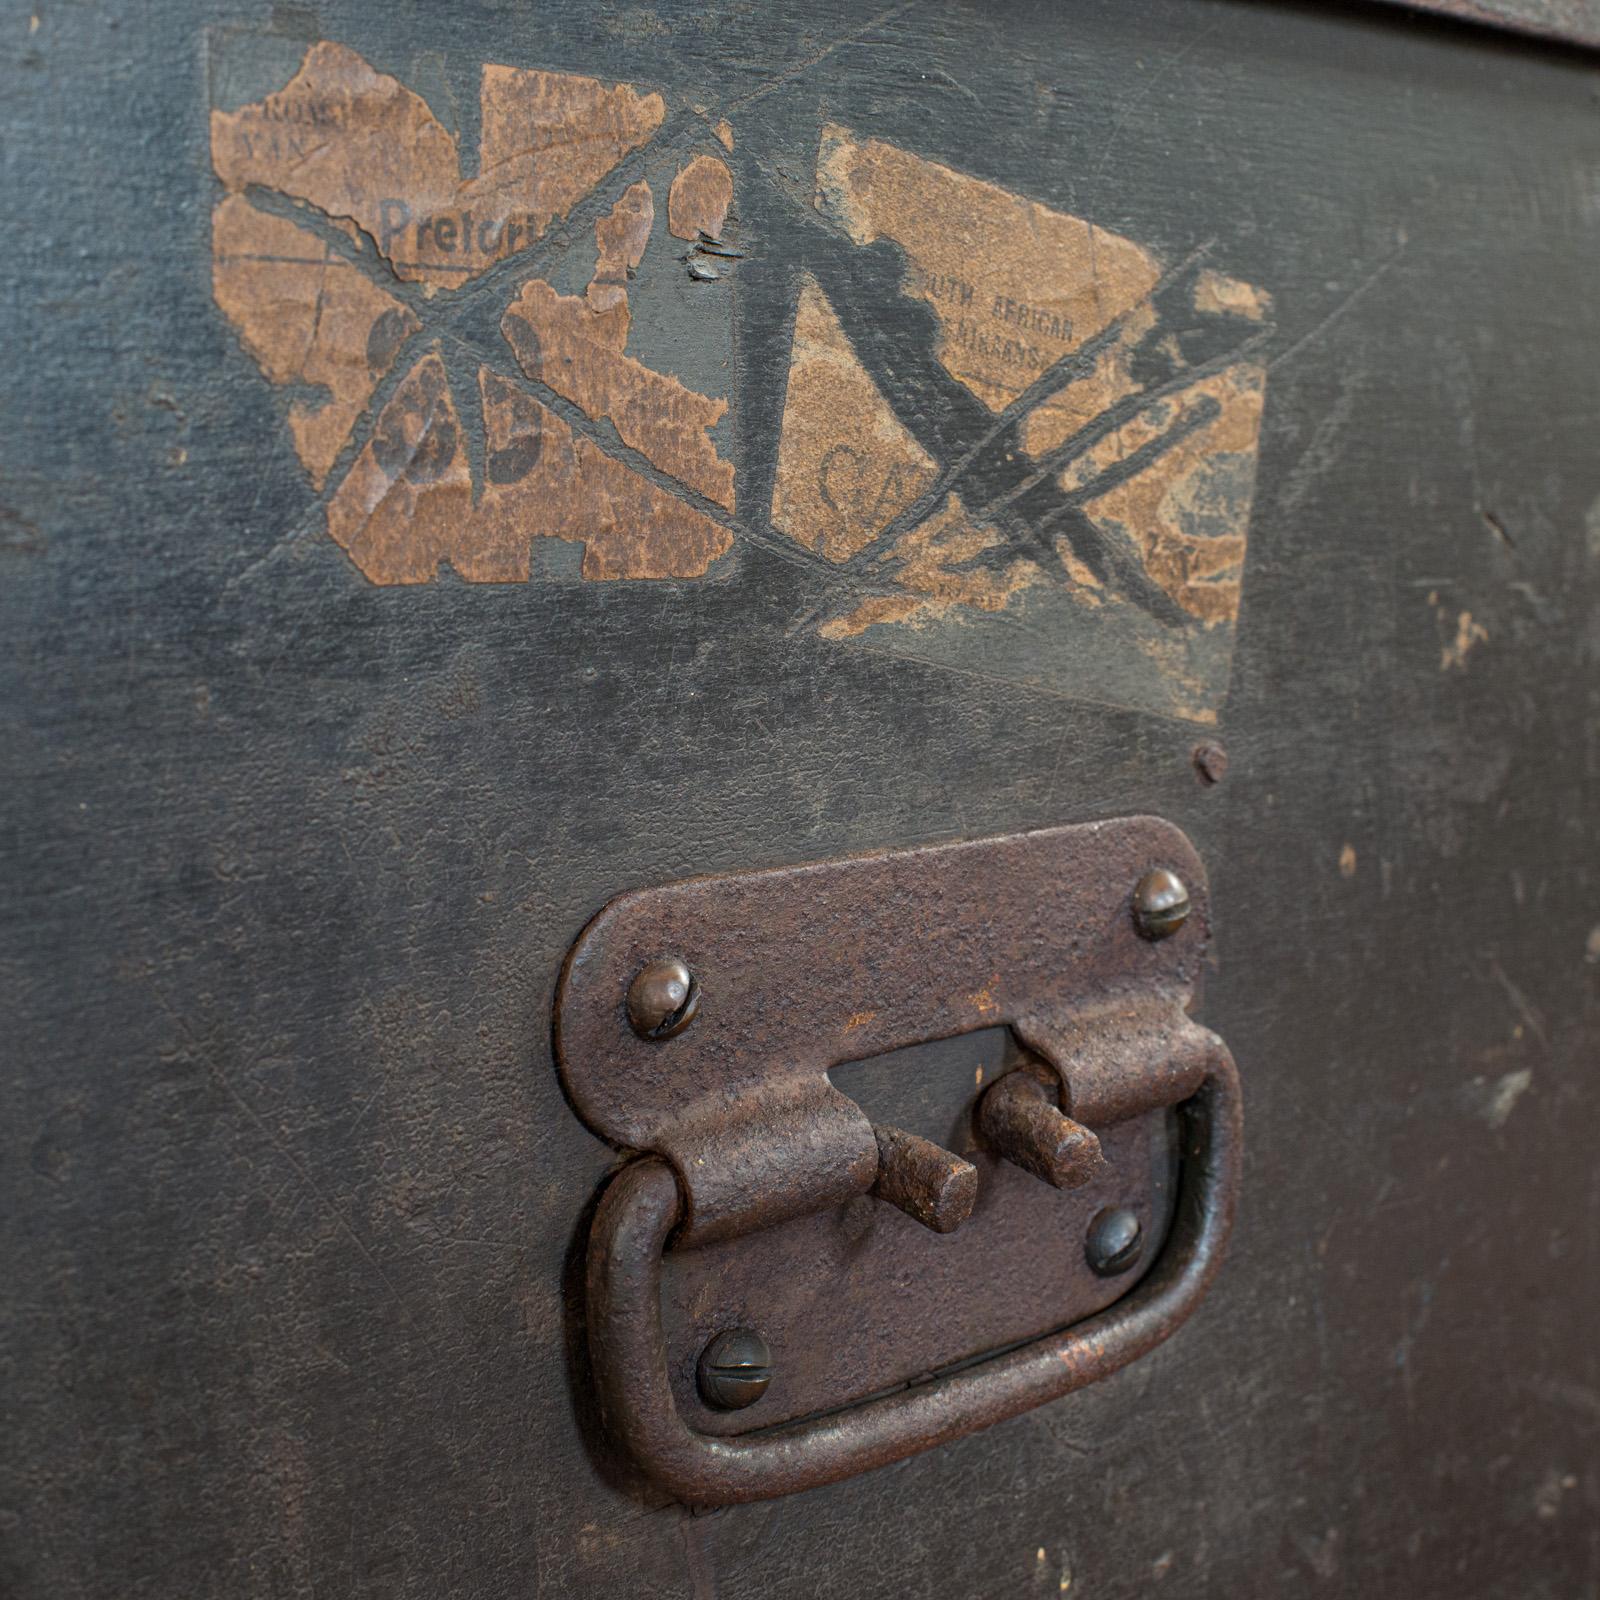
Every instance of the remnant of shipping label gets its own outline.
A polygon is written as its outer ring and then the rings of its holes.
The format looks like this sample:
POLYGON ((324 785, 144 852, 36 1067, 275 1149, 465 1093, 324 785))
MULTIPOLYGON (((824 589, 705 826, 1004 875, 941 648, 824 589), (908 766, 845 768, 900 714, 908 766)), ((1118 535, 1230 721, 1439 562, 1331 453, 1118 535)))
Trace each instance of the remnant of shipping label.
POLYGON ((503 317, 502 330, 524 372, 580 406, 591 419, 609 418, 623 441, 665 471, 718 504, 732 508, 734 483, 732 465, 720 458, 707 432, 726 412, 727 402, 689 390, 676 376, 655 371, 623 353, 631 323, 625 280, 617 275, 608 236, 622 237, 632 222, 653 214, 648 186, 641 182, 629 190, 609 219, 598 225, 600 264, 584 296, 563 296, 541 279, 528 280, 503 317))
POLYGON ((446 563, 468 582, 526 581, 532 573, 531 540, 546 535, 583 543, 582 576, 597 579, 699 576, 733 544, 730 531, 670 484, 731 510, 734 474, 710 435, 728 405, 625 351, 633 324, 628 285, 643 263, 656 223, 654 197, 643 178, 632 181, 594 222, 595 266, 583 295, 561 295, 541 275, 540 240, 656 133, 666 110, 660 94, 578 75, 484 65, 477 176, 463 177, 460 146, 421 97, 341 44, 313 44, 284 88, 240 108, 211 113, 213 166, 227 191, 213 217, 213 294, 267 379, 297 391, 286 418, 297 453, 315 488, 334 482, 327 504, 328 531, 366 577, 382 584, 429 582, 446 563), (504 345, 472 349, 442 313, 464 297, 492 293, 504 345), (550 408, 554 394, 615 431, 586 435, 550 408), (462 401, 483 417, 483 461, 468 447, 462 401), (475 279, 526 256, 521 280, 475 279), (626 459, 635 450, 661 476, 653 482, 626 459))
POLYGON ((831 561, 843 562, 855 554, 936 480, 936 463, 898 418, 854 352, 832 306, 811 275, 804 276, 798 302, 772 509, 773 524, 831 561))
POLYGON ((530 574, 529 529, 546 529, 584 542, 584 578, 699 577, 732 543, 727 530, 600 451, 524 390, 484 366, 477 375, 485 426, 486 462, 482 494, 475 505, 460 423, 437 351, 431 351, 407 374, 381 415, 374 433, 329 506, 329 531, 367 576, 380 583, 426 583, 446 561, 468 582, 526 581, 530 574))
MULTIPOLYGON (((212 161, 224 191, 213 216, 215 301, 281 400, 289 440, 325 505, 329 534, 373 583, 425 584, 447 566, 468 582, 527 582, 539 537, 579 542, 588 579, 698 578, 734 546, 735 466, 728 449, 734 301, 724 281, 747 256, 735 196, 733 128, 699 104, 661 149, 667 101, 649 87, 504 64, 481 67, 478 148, 470 151, 423 96, 339 43, 239 62, 230 101, 211 113, 212 161)), ((814 215, 798 222, 786 199, 771 212, 794 291, 794 320, 769 514, 820 597, 805 613, 822 637, 1200 721, 1215 719, 1231 670, 1263 412, 1271 298, 1198 252, 1183 260, 887 141, 824 125, 815 166, 814 215)), ((768 338, 755 312, 750 349, 768 338)))
POLYGON ((320 488, 378 381, 386 375, 401 344, 421 326, 416 316, 328 245, 285 219, 263 212, 236 195, 223 200, 214 217, 214 297, 267 377, 276 384, 325 391, 326 399, 296 398, 287 417, 297 452, 316 486, 320 488))
POLYGON ((905 290, 932 306, 940 326, 939 358, 946 368, 996 411, 1015 400, 1047 368, 1136 305, 1156 284, 1161 273, 1154 256, 1129 240, 878 140, 858 141, 842 127, 825 127, 817 167, 818 206, 862 246, 887 237, 903 249, 909 270, 905 290))
POLYGON ((732 175, 726 163, 715 157, 700 154, 676 174, 669 191, 669 230, 675 237, 691 241, 703 237, 716 241, 722 237, 733 195, 732 175))
POLYGON ((463 179, 457 140, 443 128, 424 100, 341 44, 313 45, 294 79, 280 92, 235 112, 211 113, 212 163, 226 187, 237 192, 255 184, 308 204, 328 217, 351 223, 365 233, 401 279, 450 288, 531 245, 629 153, 649 141, 664 117, 660 94, 641 95, 629 84, 607 87, 589 77, 488 65, 482 72, 479 176, 463 179))
POLYGON ((1212 720, 1225 690, 1238 609, 1266 381, 1259 353, 1271 300, 1265 293, 1194 258, 1171 266, 1134 241, 888 143, 825 126, 816 169, 816 207, 862 262, 841 303, 858 308, 863 274, 891 278, 900 309, 844 323, 823 279, 802 279, 772 502, 773 525, 840 568, 839 602, 819 617, 820 632, 1007 674, 1199 720, 1212 720), (983 613, 1008 612, 1003 629, 983 625, 983 613))

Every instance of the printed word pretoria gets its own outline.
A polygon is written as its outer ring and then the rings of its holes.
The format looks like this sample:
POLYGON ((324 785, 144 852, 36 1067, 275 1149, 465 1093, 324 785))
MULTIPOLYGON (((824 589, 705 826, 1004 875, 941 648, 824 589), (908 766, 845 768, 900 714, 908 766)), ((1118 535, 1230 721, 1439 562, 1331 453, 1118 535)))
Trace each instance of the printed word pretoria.
POLYGON ((379 252, 391 260, 422 257, 429 252, 491 257, 511 254, 538 236, 538 230, 529 214, 510 218, 499 216, 473 218, 471 210, 415 217, 408 202, 397 198, 383 198, 379 203, 380 231, 379 252))

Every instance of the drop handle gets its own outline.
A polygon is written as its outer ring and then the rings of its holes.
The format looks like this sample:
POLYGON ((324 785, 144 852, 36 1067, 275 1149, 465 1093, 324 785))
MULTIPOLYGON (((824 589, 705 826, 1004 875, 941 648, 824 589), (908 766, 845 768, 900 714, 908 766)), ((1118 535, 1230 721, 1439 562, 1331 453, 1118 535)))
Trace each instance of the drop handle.
MULTIPOLYGON (((557 993, 554 1035, 566 1093, 586 1124, 630 1157, 610 1180, 589 1225, 584 1322, 598 1420, 651 1484, 692 1506, 724 1505, 799 1492, 933 1448, 1103 1379, 1162 1343, 1192 1314, 1217 1273, 1239 1190, 1243 1129, 1238 1071, 1225 1044, 1189 1016, 1211 929, 1203 865, 1182 832, 1155 817, 1136 817, 629 891, 598 913, 569 952, 557 993), (894 1388, 862 1383, 841 1361, 839 1403, 791 1407, 779 1363, 820 1359, 797 1348, 792 1317, 758 1332, 742 1314, 760 1289, 730 1282, 728 1318, 694 1328, 698 1366, 664 1315, 664 1256, 730 1242, 852 1204, 870 1192, 937 1234, 978 1227, 977 1190, 1001 1158, 1059 1189, 1083 1189, 1106 1165, 1097 1132, 1166 1109, 1175 1149, 1166 1217, 1141 1257, 1141 1214, 1110 1184, 1085 1240, 1083 1205, 1028 1207, 1026 1186, 1000 1185, 1030 1216, 1024 1248, 1070 1252, 1045 1270, 1052 1282, 1102 1276, 1124 1287, 1070 1295, 1031 1338, 1007 1315, 998 1347, 934 1368, 890 1352, 871 1371, 914 1374, 894 1388), (873 1120, 829 1079, 835 1067, 1004 1026, 1021 1055, 1000 1079, 981 1086, 969 1129, 980 1158, 873 1120), (748 1428, 699 1427, 684 1403, 732 1414, 761 1396, 748 1428)), ((853 1299, 865 1282, 841 1283, 837 1316, 891 1329, 901 1309, 989 1291, 985 1276, 959 1281, 984 1252, 953 1238, 925 1242, 918 1260, 952 1266, 913 1285, 891 1264, 877 1321, 853 1299)), ((889 1252, 918 1241, 880 1213, 889 1252)), ((797 1274, 822 1258, 808 1252, 792 1262, 797 1274)))

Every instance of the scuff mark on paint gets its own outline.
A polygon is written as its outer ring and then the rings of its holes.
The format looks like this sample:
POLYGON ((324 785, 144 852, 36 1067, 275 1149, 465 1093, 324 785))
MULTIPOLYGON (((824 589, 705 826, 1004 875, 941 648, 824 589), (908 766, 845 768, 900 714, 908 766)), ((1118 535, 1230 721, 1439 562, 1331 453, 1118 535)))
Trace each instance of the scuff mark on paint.
POLYGON ((1462 610, 1457 616, 1454 634, 1441 649, 1441 671, 1464 670, 1468 657, 1477 646, 1487 641, 1489 637, 1486 627, 1474 620, 1471 611, 1462 610))
POLYGON ((1487 1096, 1483 1108, 1483 1118, 1492 1129, 1500 1129, 1506 1124, 1518 1102, 1532 1085, 1532 1071, 1524 1068, 1506 1074, 1495 1082, 1487 1096))

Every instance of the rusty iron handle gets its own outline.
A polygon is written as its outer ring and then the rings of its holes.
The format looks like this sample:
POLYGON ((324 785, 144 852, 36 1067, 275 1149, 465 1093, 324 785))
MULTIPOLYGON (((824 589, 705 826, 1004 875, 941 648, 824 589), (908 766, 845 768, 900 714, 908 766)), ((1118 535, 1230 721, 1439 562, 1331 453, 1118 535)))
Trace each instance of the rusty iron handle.
POLYGON ((642 1470, 687 1504, 714 1505, 772 1498, 825 1484, 906 1457, 1004 1420, 1117 1371, 1166 1340, 1193 1310, 1216 1274, 1232 1223, 1242 1160, 1242 1111, 1237 1068, 1222 1041, 1210 1034, 1205 1076, 1198 1091, 1181 1105, 1183 1171, 1173 1224, 1159 1261, 1127 1296, 1088 1320, 925 1383, 829 1416, 727 1439, 698 1433, 681 1418, 671 1393, 660 1305, 661 1256, 684 1211, 672 1166, 658 1157, 644 1157, 623 1168, 606 1188, 591 1227, 586 1276, 589 1352, 604 1421, 642 1470))

